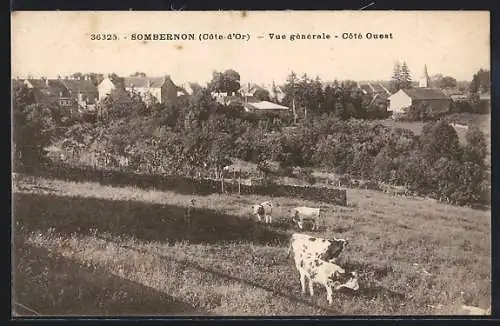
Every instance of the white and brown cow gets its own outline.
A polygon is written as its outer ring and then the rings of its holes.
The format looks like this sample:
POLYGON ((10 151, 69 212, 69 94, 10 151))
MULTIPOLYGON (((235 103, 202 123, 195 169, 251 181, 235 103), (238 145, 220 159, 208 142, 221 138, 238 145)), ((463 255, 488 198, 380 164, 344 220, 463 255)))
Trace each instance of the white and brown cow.
POLYGON ((269 201, 266 201, 259 204, 256 204, 252 206, 253 214, 257 216, 259 222, 261 222, 264 217, 265 224, 271 224, 272 220, 272 213, 273 203, 269 201))
POLYGON ((300 230, 303 230, 305 224, 310 224, 312 232, 317 230, 317 223, 320 217, 321 213, 321 208, 315 208, 303 206, 299 206, 301 207, 296 207, 288 211, 293 222, 296 223, 300 230))
MULTIPOLYGON (((359 288, 357 273, 352 271, 349 272, 334 263, 320 259, 317 254, 310 248, 306 247, 302 237, 297 237, 292 242, 290 247, 294 252, 294 258, 296 267, 300 275, 300 280, 302 293, 306 293, 306 279, 309 279, 309 292, 312 297, 314 293, 313 285, 316 283, 324 286, 327 293, 327 300, 330 305, 333 301, 332 296, 334 290, 337 291, 344 287, 349 288, 355 291, 359 288)), ((318 239, 310 237, 314 241, 318 239)))
POLYGON ((329 262, 335 263, 340 254, 349 244, 348 240, 335 238, 331 239, 326 239, 318 237, 313 237, 309 235, 301 233, 294 233, 291 238, 288 253, 288 258, 292 250, 295 253, 299 252, 310 253, 314 257, 329 262))

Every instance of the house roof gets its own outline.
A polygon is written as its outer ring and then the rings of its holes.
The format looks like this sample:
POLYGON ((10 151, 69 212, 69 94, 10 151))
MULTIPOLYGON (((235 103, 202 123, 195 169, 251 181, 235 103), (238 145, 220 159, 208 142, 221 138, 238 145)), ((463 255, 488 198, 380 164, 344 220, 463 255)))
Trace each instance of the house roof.
POLYGON ((178 85, 179 89, 189 95, 192 95, 194 91, 193 90, 190 83, 181 83, 179 86, 178 85))
POLYGON ((364 94, 370 94, 374 93, 385 94, 390 95, 390 93, 385 86, 380 83, 370 82, 365 82, 363 83, 358 83, 358 87, 362 90, 364 94))
MULTIPOLYGON (((33 88, 38 89, 46 88, 48 87, 47 83, 46 85, 47 81, 43 79, 26 79, 26 81, 30 83, 33 87, 33 88)), ((48 80, 49 85, 52 83, 52 80, 48 80)))
POLYGON ((70 92, 75 93, 98 93, 98 90, 91 80, 66 79, 61 79, 60 81, 70 92))
POLYGON ((410 89, 404 89, 403 92, 407 94, 412 100, 449 100, 450 98, 439 89, 435 88, 412 88, 410 89))
POLYGON ((266 90, 271 94, 275 92, 274 91, 275 89, 276 93, 284 93, 284 92, 281 86, 276 84, 273 85, 272 83, 270 84, 266 84, 261 87, 262 88, 266 90))
POLYGON ((479 95, 480 100, 490 100, 491 98, 491 94, 489 93, 483 93, 479 95))
POLYGON ((264 89, 264 87, 262 87, 254 83, 244 83, 246 84, 242 84, 239 91, 242 94, 252 94, 259 89, 264 89))
POLYGON ((160 88, 164 82, 166 77, 124 77, 124 81, 126 89, 127 88, 137 87, 144 88, 148 87, 155 88, 160 88), (149 86, 148 83, 152 83, 149 86))
POLYGON ((258 102, 244 103, 245 108, 248 108, 252 110, 257 110, 261 111, 270 110, 290 110, 290 108, 274 103, 267 101, 262 101, 258 102))
POLYGON ((371 84, 375 91, 375 92, 379 93, 383 93, 391 95, 390 94, 390 92, 380 83, 375 83, 371 84))
POLYGON ((453 100, 458 100, 467 99, 468 97, 468 95, 464 93, 456 93, 454 94, 450 94, 449 97, 453 100))
POLYGON ((60 80, 56 79, 27 79, 24 81, 28 81, 33 87, 33 89, 43 94, 48 95, 52 94, 53 95, 57 95, 62 91, 66 91, 67 89, 61 82, 60 80))

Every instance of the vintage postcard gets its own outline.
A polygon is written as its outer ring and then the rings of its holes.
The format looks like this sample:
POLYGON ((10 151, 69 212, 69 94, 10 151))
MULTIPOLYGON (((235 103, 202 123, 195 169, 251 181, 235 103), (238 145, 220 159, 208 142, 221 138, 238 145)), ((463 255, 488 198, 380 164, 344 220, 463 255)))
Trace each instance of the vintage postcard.
POLYGON ((490 13, 486 11, 371 11, 57 12, 12 12, 13 275, 12 308, 13 316, 293 316, 446 315, 491 315, 490 13))

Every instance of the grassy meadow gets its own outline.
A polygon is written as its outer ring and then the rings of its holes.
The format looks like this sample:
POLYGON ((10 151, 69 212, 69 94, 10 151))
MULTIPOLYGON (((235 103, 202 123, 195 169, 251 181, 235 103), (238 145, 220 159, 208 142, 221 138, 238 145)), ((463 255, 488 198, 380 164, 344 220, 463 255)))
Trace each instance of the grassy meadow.
POLYGON ((43 315, 159 315, 250 315, 287 316, 324 315, 412 315, 458 314, 461 303, 486 307, 490 304, 491 287, 491 237, 490 212, 462 207, 456 207, 426 199, 396 198, 384 193, 367 190, 347 189, 348 206, 344 207, 278 197, 271 199, 279 206, 274 209, 272 226, 258 224, 251 215, 250 204, 272 198, 260 196, 213 195, 196 197, 196 208, 189 225, 184 219, 185 211, 191 196, 175 193, 129 187, 115 187, 86 182, 78 183, 21 176, 14 181, 14 299, 43 315), (325 290, 316 285, 314 298, 301 293, 298 273, 291 258, 287 257, 288 239, 295 230, 286 217, 286 210, 298 205, 319 206, 327 209, 317 236, 346 238, 350 240, 350 248, 340 256, 340 265, 356 268, 360 275, 360 290, 353 292, 347 290, 334 293, 334 304, 327 305, 325 290))

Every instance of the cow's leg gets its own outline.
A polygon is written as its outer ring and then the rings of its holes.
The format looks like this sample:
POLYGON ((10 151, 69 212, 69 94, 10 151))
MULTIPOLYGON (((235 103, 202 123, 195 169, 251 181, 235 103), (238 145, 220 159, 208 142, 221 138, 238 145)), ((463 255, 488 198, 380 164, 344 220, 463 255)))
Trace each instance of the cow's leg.
POLYGON ((271 224, 272 222, 272 216, 270 215, 268 215, 268 224, 271 224))
POLYGON ((306 275, 302 272, 300 272, 300 279, 302 291, 302 293, 306 293, 305 287, 306 275))
POLYGON ((325 285, 325 287, 327 294, 327 300, 330 305, 333 303, 332 294, 333 291, 332 291, 331 287, 327 286, 329 285, 325 285))
POLYGON ((309 289, 311 298, 313 295, 314 297, 314 294, 313 283, 311 279, 309 279, 309 289))
POLYGON ((261 222, 261 215, 259 214, 257 214, 258 222, 261 222))

